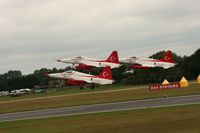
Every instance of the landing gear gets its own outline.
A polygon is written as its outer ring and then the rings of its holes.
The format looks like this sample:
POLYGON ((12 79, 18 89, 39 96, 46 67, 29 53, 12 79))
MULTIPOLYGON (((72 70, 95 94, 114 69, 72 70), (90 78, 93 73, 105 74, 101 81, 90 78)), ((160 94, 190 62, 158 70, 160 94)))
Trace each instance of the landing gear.
POLYGON ((84 87, 82 86, 80 86, 80 88, 82 91, 84 87))
POLYGON ((85 88, 91 87, 89 88, 94 89, 95 88, 95 84, 93 83, 91 84, 86 85, 88 84, 80 84, 80 89, 83 90, 85 88))
POLYGON ((80 84, 80 88, 82 91, 85 86, 85 84, 80 84))
POLYGON ((94 89, 95 85, 94 87, 94 84, 91 84, 91 89, 94 89))

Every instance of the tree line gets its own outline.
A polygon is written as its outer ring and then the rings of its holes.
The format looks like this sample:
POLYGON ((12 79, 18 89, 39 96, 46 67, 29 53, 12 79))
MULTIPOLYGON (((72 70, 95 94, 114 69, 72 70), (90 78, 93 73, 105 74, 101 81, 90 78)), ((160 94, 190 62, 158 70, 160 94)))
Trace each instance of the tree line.
MULTIPOLYGON (((186 79, 191 80, 196 79, 200 73, 200 49, 198 49, 197 51, 190 56, 182 56, 184 57, 179 56, 175 53, 172 53, 174 57, 174 59, 177 64, 175 67, 167 69, 157 68, 158 67, 145 70, 139 69, 135 69, 133 73, 125 73, 128 67, 124 66, 120 67, 121 68, 116 68, 112 70, 113 75, 113 79, 119 84, 129 84, 133 85, 140 84, 147 84, 160 83, 165 79, 166 79, 170 82, 175 82, 180 81, 181 77, 185 75, 186 79)), ((11 70, 6 73, 2 74, 0 74, 0 91, 3 90, 10 90, 24 88, 34 88, 34 86, 41 86, 48 85, 49 81, 56 80, 45 76, 44 75, 44 74, 51 73, 61 72, 72 69, 71 67, 67 67, 63 69, 52 68, 54 69, 52 69, 42 68, 38 70, 35 70, 32 74, 26 75, 22 75, 21 71, 17 70, 11 70)), ((165 52, 166 51, 161 51, 156 53, 149 57, 156 59, 160 59, 164 56, 165 52)), ((90 74, 98 75, 102 69, 103 68, 97 68, 90 74)), ((78 70, 81 71, 86 71, 84 70, 78 70)))

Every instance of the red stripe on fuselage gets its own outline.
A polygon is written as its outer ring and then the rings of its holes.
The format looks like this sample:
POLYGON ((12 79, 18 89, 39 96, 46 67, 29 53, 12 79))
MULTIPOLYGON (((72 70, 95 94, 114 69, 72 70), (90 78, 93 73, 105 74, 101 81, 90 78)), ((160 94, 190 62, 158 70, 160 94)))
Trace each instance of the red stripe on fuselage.
POLYGON ((153 62, 163 62, 165 61, 155 60, 140 60, 140 61, 153 62))

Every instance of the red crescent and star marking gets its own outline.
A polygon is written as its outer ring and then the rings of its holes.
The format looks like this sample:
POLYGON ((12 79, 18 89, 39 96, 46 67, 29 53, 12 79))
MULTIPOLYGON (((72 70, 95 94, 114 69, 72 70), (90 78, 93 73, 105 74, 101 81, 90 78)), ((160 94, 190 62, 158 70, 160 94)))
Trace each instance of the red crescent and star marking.
POLYGON ((108 73, 107 72, 103 72, 103 77, 107 77, 108 75, 108 73))
POLYGON ((170 60, 170 59, 167 55, 165 58, 166 61, 170 60))
POLYGON ((115 57, 111 56, 110 59, 112 61, 116 60, 115 59, 115 57))

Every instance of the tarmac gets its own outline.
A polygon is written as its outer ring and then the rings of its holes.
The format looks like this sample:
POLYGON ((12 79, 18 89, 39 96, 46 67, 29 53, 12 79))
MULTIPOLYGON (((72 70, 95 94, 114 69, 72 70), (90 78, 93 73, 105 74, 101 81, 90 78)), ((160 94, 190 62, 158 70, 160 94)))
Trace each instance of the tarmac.
POLYGON ((148 108, 164 107, 171 106, 176 106, 194 104, 200 104, 200 95, 190 95, 186 96, 169 97, 161 98, 149 99, 141 100, 127 101, 121 102, 105 103, 101 104, 85 105, 72 107, 68 107, 51 109, 37 110, 33 111, 29 111, 10 113, 0 114, 0 122, 13 121, 31 119, 45 118, 52 117, 63 116, 67 116, 83 114, 88 114, 102 112, 107 112, 125 110, 141 109, 148 108))

